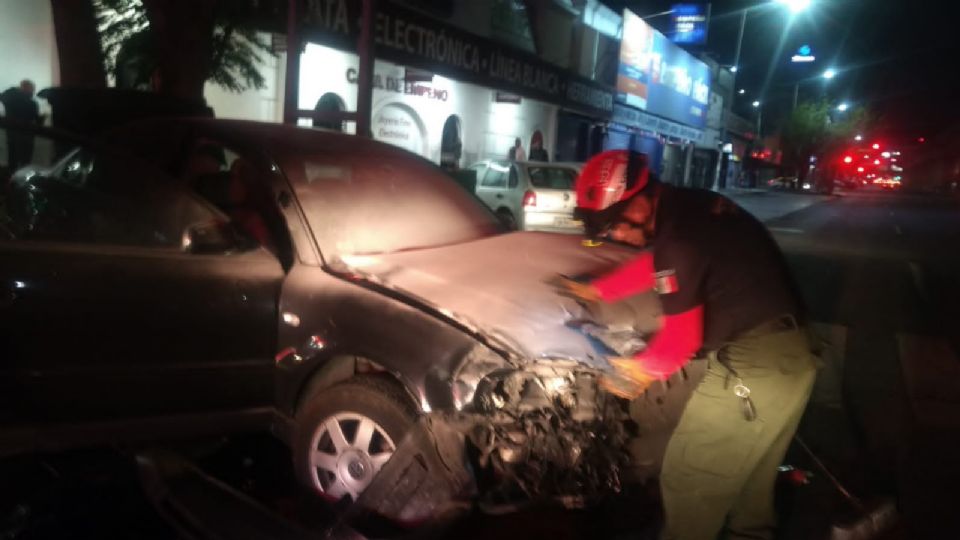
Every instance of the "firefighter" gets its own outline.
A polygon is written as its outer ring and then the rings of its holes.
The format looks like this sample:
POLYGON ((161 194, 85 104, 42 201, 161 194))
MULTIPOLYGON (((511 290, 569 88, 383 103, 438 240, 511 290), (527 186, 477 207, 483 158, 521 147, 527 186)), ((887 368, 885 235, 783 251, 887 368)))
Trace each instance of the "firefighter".
POLYGON ((760 222, 726 198, 712 192, 664 185, 651 175, 644 155, 626 151, 607 151, 590 160, 576 182, 577 212, 591 239, 602 238, 644 249, 632 260, 586 284, 565 280, 561 286, 582 299, 613 302, 654 288, 662 301, 662 325, 644 350, 631 359, 612 359, 613 374, 602 383, 611 391, 627 398, 637 397, 651 381, 666 379, 695 356, 708 362, 705 376, 689 401, 666 448, 660 483, 665 516, 664 539, 716 539, 721 532, 728 538, 771 538, 775 527, 773 500, 776 474, 801 417, 815 380, 816 363, 807 334, 799 321, 799 302, 778 246, 760 222))

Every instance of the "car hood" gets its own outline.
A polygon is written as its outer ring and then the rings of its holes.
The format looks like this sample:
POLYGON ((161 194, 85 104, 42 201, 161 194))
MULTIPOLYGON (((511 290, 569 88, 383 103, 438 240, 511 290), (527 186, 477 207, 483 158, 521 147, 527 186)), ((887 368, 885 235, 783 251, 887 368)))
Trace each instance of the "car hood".
MULTIPOLYGON (((374 256, 343 257, 342 261, 350 270, 374 280, 384 286, 427 303, 445 315, 505 346, 525 359, 558 359, 573 360, 599 368, 607 367, 606 360, 584 334, 567 326, 567 320, 590 319, 596 310, 586 308, 572 299, 558 295, 549 280, 560 274, 572 277, 600 275, 637 254, 635 250, 608 244, 595 247, 584 247, 579 236, 531 232, 517 232, 455 245, 374 256)), ((630 325, 642 331, 655 330, 659 304, 654 292, 633 298, 630 325)))

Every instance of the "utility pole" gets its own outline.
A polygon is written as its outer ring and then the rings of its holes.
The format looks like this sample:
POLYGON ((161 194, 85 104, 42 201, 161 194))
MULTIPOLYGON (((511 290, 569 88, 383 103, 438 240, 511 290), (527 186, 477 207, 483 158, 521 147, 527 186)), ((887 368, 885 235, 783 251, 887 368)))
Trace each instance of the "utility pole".
POLYGON ((359 70, 358 79, 357 116, 356 135, 367 137, 372 137, 371 125, 372 107, 372 83, 374 67, 374 51, 373 30, 375 7, 375 0, 363 0, 360 36, 358 42, 359 70))
POLYGON ((762 147, 762 107, 758 107, 756 134, 757 140, 762 147))
POLYGON ((729 165, 729 155, 723 152, 723 145, 725 145, 727 133, 726 125, 732 112, 732 108, 736 93, 736 77, 739 70, 739 64, 742 46, 742 42, 745 29, 746 19, 748 9, 744 9, 741 13, 738 35, 732 72, 732 77, 730 99, 724 99, 724 110, 721 119, 720 137, 721 151, 720 165, 718 169, 718 177, 715 183, 716 187, 725 187, 726 181, 726 172, 729 165))
POLYGON ((300 58, 301 43, 299 37, 299 2, 295 0, 289 0, 287 10, 287 28, 286 63, 283 119, 285 124, 296 124, 298 115, 298 97, 300 58))

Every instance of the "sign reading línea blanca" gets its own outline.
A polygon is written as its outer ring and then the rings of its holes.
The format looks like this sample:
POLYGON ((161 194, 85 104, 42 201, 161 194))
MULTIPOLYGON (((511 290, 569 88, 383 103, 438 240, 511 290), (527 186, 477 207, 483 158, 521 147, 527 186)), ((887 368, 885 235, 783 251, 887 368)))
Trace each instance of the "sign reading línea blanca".
MULTIPOLYGON (((561 69, 539 59, 535 55, 512 49, 453 27, 440 25, 435 20, 390 2, 379 2, 374 31, 377 57, 397 63, 421 68, 452 77, 587 111, 595 115, 609 117, 613 108, 613 92, 609 88, 561 69)), ((359 27, 361 2, 345 0, 306 0, 304 35, 309 39, 345 50, 355 51, 359 27)))

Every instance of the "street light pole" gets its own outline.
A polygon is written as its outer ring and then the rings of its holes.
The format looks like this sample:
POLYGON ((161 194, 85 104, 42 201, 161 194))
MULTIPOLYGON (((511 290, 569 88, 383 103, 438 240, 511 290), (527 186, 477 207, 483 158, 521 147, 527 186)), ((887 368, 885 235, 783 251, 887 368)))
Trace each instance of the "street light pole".
POLYGON ((741 13, 738 35, 733 66, 731 70, 732 75, 730 99, 724 99, 724 109, 721 120, 721 124, 719 132, 719 141, 721 146, 720 165, 717 169, 717 177, 714 182, 715 187, 725 187, 725 181, 727 168, 729 164, 729 156, 723 152, 727 133, 726 124, 732 112, 732 107, 736 92, 736 82, 742 46, 742 42, 745 29, 747 9, 743 9, 741 13))
POLYGON ((735 52, 734 64, 733 65, 735 69, 733 72, 734 73, 733 82, 734 82, 733 87, 736 88, 736 74, 739 69, 739 63, 741 52, 743 35, 744 35, 747 11, 747 9, 744 9, 741 14, 737 42, 735 52))
POLYGON ((761 146, 761 148, 763 144, 761 127, 762 129, 762 107, 758 108, 757 123, 757 139, 761 146))

